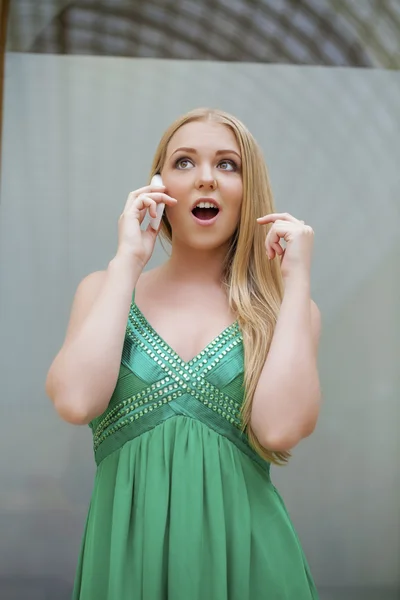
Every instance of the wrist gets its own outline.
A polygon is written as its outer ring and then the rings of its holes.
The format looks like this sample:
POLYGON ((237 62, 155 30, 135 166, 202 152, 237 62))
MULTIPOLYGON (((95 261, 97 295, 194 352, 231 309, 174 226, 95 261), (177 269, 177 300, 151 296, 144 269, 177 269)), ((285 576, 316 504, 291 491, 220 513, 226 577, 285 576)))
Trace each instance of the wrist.
POLYGON ((108 269, 112 272, 117 272, 123 275, 128 280, 132 280, 134 286, 136 282, 142 271, 144 267, 137 259, 129 255, 122 252, 117 252, 117 254, 113 257, 109 263, 108 269))
POLYGON ((284 286, 285 290, 293 290, 299 292, 303 291, 308 292, 310 291, 311 283, 310 276, 310 272, 307 270, 297 270, 284 278, 284 286))

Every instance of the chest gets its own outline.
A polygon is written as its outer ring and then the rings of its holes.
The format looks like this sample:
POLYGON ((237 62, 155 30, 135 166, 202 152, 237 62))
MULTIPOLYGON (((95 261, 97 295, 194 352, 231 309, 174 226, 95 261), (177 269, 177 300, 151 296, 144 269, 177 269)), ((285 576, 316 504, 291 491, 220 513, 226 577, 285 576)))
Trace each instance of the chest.
POLYGON ((174 352, 185 362, 189 362, 198 355, 234 322, 234 316, 228 311, 214 311, 207 306, 197 307, 170 307, 166 305, 152 309, 151 305, 142 309, 138 307, 148 323, 160 338, 171 347, 174 352))

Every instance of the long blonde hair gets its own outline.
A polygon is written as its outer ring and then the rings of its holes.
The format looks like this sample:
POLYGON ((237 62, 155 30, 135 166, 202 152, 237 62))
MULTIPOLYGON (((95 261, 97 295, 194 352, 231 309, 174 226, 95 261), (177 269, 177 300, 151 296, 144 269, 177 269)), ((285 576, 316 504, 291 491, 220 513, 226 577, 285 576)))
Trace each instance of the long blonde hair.
MULTIPOLYGON (((220 110, 201 108, 192 111, 176 120, 164 134, 155 153, 150 176, 161 172, 166 158, 167 145, 177 130, 187 123, 195 121, 213 121, 229 127, 234 134, 240 149, 242 161, 243 196, 239 225, 232 239, 225 263, 223 282, 226 289, 230 307, 237 316, 243 339, 245 368, 244 382, 245 386, 245 399, 242 409, 242 425, 251 445, 262 458, 277 465, 285 464, 291 455, 289 452, 276 452, 265 449, 258 441, 251 427, 251 413, 254 393, 270 347, 283 296, 283 285, 278 259, 270 261, 266 256, 265 241, 265 229, 256 223, 257 217, 276 212, 266 166, 261 150, 251 133, 238 119, 220 110)), ((171 243, 172 237, 171 227, 164 212, 160 234, 163 239, 171 243)))

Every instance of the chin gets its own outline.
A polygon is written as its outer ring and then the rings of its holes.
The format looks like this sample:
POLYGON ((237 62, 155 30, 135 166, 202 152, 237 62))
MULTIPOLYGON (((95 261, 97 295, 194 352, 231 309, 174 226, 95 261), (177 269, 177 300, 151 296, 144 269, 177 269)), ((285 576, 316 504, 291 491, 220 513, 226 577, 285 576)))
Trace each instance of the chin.
POLYGON ((217 235, 196 235, 186 239, 181 238, 180 241, 189 247, 195 250, 205 250, 203 251, 217 250, 224 246, 228 247, 231 236, 226 237, 222 237, 217 235))
POLYGON ((229 247, 229 243, 237 228, 237 223, 231 223, 230 226, 221 227, 222 223, 216 223, 208 227, 199 227, 192 223, 184 223, 180 222, 175 224, 170 222, 172 233, 172 243, 176 242, 181 246, 186 246, 191 249, 208 251, 213 250, 217 250, 224 246, 229 247), (174 231, 180 233, 174 236, 174 231))

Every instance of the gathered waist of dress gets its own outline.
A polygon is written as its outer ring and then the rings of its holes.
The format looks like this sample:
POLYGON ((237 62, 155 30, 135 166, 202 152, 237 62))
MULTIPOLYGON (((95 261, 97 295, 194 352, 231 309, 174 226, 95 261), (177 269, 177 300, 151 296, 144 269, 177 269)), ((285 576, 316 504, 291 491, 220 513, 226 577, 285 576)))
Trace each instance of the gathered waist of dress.
POLYGON ((196 420, 229 440, 240 450, 265 470, 269 471, 270 464, 259 456, 250 446, 247 437, 236 424, 227 421, 225 410, 220 415, 217 410, 213 410, 187 395, 185 397, 179 396, 169 401, 158 401, 157 406, 146 406, 140 411, 130 415, 121 415, 112 417, 92 425, 95 458, 97 465, 107 456, 120 448, 126 443, 148 432, 171 418, 185 417, 196 420))

